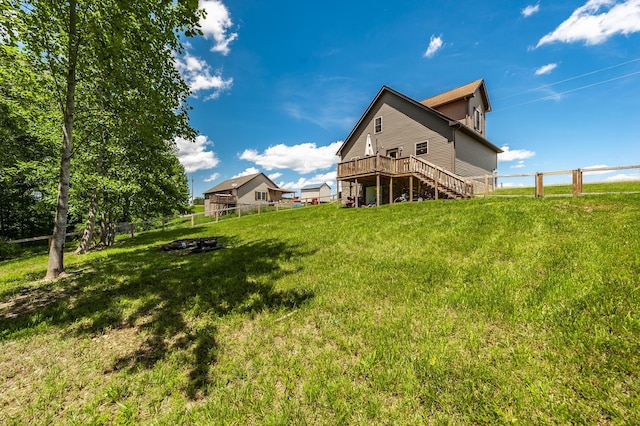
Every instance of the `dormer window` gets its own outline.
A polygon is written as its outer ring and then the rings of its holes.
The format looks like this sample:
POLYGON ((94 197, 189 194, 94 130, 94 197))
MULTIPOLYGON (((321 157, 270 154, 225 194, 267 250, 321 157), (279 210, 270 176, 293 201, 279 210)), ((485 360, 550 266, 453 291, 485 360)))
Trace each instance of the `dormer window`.
POLYGON ((476 107, 475 109, 474 107, 474 129, 479 132, 482 133, 482 114, 480 109, 476 107))
POLYGON ((382 131, 382 117, 376 117, 374 121, 374 132, 375 134, 383 132, 382 131))

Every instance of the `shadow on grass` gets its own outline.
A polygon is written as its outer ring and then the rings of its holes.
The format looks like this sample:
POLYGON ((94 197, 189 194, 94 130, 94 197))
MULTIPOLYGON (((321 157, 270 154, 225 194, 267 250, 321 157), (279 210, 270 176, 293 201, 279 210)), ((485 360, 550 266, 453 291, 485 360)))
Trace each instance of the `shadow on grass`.
MULTIPOLYGON (((211 366, 215 363, 218 346, 216 342, 216 323, 223 316, 234 314, 250 317, 264 311, 284 311, 294 309, 313 297, 312 293, 303 289, 276 289, 275 284, 281 277, 298 272, 295 259, 309 254, 303 248, 275 239, 244 243, 233 237, 220 237, 219 242, 228 248, 200 254, 164 253, 156 245, 147 246, 158 239, 157 235, 131 240, 112 250, 105 250, 105 256, 88 260, 81 266, 84 270, 55 284, 44 284, 0 301, 0 337, 4 340, 37 333, 50 327, 76 335, 98 335, 110 329, 132 328, 136 330, 138 347, 115 361, 109 371, 123 370, 133 372, 153 366, 174 351, 183 351, 190 369, 187 393, 191 398, 206 390, 211 366)), ((163 243, 184 236, 185 232, 174 231, 163 234, 163 243)))

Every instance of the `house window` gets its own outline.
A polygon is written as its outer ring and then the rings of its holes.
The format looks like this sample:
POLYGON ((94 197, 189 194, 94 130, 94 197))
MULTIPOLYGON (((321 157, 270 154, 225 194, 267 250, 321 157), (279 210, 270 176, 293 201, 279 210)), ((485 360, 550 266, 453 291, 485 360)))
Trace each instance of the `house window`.
POLYGON ((382 131, 382 117, 376 117, 374 121, 374 132, 375 134, 383 132, 382 131))
POLYGON ((255 191, 255 200, 260 201, 266 201, 267 197, 267 193, 265 192, 255 191))
POLYGON ((428 141, 423 142, 417 143, 416 144, 416 155, 419 155, 428 154, 428 141))
POLYGON ((474 108, 474 129, 480 132, 482 132, 482 122, 481 124, 482 117, 481 112, 479 108, 474 108))

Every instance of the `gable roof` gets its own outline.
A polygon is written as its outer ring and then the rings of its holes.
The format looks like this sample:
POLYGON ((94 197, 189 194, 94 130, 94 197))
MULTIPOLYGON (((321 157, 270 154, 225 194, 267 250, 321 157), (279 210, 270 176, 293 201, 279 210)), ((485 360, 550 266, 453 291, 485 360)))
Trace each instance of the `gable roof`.
MULTIPOLYGON (((345 148, 364 121, 366 117, 374 106, 385 93, 388 93, 399 98, 404 101, 414 105, 421 109, 426 113, 435 115, 445 122, 450 127, 456 129, 460 129, 491 149, 498 153, 504 152, 501 149, 479 134, 458 121, 451 118, 445 115, 438 110, 416 101, 385 85, 380 90, 345 140, 336 153, 337 156, 341 156, 341 152, 345 148)), ((477 80, 482 82, 484 80, 477 80)))
POLYGON ((305 190, 318 189, 323 188, 321 187, 326 186, 330 188, 330 186, 325 182, 326 183, 314 184, 310 184, 305 186, 301 188, 301 190, 305 190))
POLYGON ((420 103, 428 107, 436 109, 444 105, 466 98, 473 97, 478 89, 480 89, 480 93, 483 98, 483 102, 486 112, 491 112, 491 106, 489 100, 488 93, 483 79, 478 79, 478 80, 471 82, 435 96, 420 101, 420 103))
POLYGON ((261 171, 260 173, 232 178, 224 181, 204 192, 204 194, 213 193, 232 190, 242 186, 246 184, 255 178, 261 175, 267 180, 269 185, 273 187, 272 189, 279 189, 277 185, 263 173, 261 171))

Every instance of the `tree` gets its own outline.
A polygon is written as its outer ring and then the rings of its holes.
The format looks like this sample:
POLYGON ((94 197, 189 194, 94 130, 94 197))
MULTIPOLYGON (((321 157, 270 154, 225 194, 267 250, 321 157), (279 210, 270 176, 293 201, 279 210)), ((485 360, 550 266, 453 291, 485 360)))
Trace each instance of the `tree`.
POLYGON ((51 91, 51 81, 48 75, 35 72, 23 54, 15 48, 0 43, 0 237, 11 238, 21 238, 42 235, 50 232, 53 207, 51 200, 53 189, 54 169, 51 165, 51 159, 55 158, 55 144, 51 128, 58 118, 53 99, 48 95, 51 91))
POLYGON ((56 84, 58 101, 62 117, 62 142, 60 152, 59 182, 52 242, 50 249, 46 279, 54 279, 64 271, 63 257, 69 207, 69 194, 72 159, 74 155, 74 126, 83 124, 82 114, 76 115, 77 99, 90 99, 89 92, 99 99, 99 103, 118 115, 123 126, 138 125, 137 134, 149 135, 159 129, 162 134, 193 136, 195 132, 188 124, 188 108, 185 101, 190 91, 174 66, 174 55, 183 52, 182 37, 197 34, 200 15, 197 0, 178 1, 162 0, 139 0, 134 2, 75 0, 64 1, 48 0, 4 0, 2 17, 4 28, 12 28, 2 37, 18 46, 29 55, 32 61, 50 72, 56 84), (7 13, 6 4, 11 12, 7 13))

